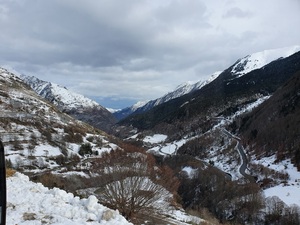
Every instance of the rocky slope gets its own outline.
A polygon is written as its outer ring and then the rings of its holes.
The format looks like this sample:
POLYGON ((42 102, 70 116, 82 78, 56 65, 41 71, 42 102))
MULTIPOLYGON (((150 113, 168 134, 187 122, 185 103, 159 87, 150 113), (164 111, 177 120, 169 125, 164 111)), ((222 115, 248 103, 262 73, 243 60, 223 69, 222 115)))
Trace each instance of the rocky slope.
POLYGON ((59 166, 58 159, 64 157, 66 162, 70 160, 73 156, 79 156, 78 152, 82 143, 90 143, 94 152, 110 149, 110 145, 109 136, 103 132, 85 123, 79 121, 57 109, 54 105, 50 103, 38 95, 19 78, 7 70, 0 68, 0 131, 1 139, 5 147, 6 158, 11 166, 18 168, 26 167, 31 168, 39 167, 48 168, 59 166), (93 140, 97 139, 102 144, 97 147, 93 140), (88 136, 94 137, 87 141, 88 136))
POLYGON ((60 110, 66 113, 75 118, 85 122, 100 129, 105 131, 110 132, 112 126, 116 121, 113 115, 105 108, 100 105, 96 102, 79 94, 73 92, 62 86, 49 82, 41 80, 33 76, 28 76, 22 75, 21 79, 25 82, 38 94, 56 106, 60 110))

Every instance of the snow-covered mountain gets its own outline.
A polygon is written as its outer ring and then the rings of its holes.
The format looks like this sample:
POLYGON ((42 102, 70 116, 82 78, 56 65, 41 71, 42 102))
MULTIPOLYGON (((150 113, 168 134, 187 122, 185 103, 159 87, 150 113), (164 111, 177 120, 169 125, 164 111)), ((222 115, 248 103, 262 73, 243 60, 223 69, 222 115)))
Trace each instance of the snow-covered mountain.
MULTIPOLYGON (((0 138, 5 147, 6 159, 10 161, 11 166, 18 168, 26 167, 30 166, 32 168, 36 167, 51 168, 59 166, 56 161, 56 157, 61 156, 67 156, 77 155, 81 144, 88 141, 86 139, 88 134, 91 136, 95 136, 103 143, 110 145, 104 132, 100 132, 93 127, 85 123, 81 122, 66 114, 61 112, 53 105, 38 95, 31 89, 17 76, 3 68, 0 69, 0 138), (33 160, 26 160, 31 157, 33 160)), ((93 150, 101 153, 101 147, 93 150)), ((107 145, 103 150, 108 150, 107 145)))
POLYGON ((176 98, 192 92, 200 89, 207 84, 214 80, 221 72, 218 71, 209 77, 209 79, 202 81, 202 80, 195 83, 191 82, 186 82, 178 86, 177 87, 174 91, 170 92, 163 96, 154 100, 149 101, 139 102, 131 106, 118 111, 114 112, 115 117, 120 120, 132 114, 145 112, 156 106, 176 98))
POLYGON ((103 109, 105 108, 101 106, 96 102, 82 95, 71 91, 66 88, 54 83, 49 82, 41 80, 33 76, 20 75, 20 78, 26 83, 31 86, 32 89, 39 95, 43 97, 48 100, 54 104, 62 111, 70 111, 75 109, 86 108, 91 107, 89 108, 95 107, 103 109))
MULTIPOLYGON (((299 166, 300 158, 297 149, 299 141, 299 130, 295 122, 299 116, 299 89, 300 53, 296 48, 292 48, 293 51, 272 50, 254 54, 245 58, 241 66, 242 59, 222 72, 215 80, 199 90, 175 99, 158 106, 146 113, 135 116, 129 117, 119 123, 121 126, 130 125, 131 131, 129 139, 138 139, 149 152, 156 155, 161 155, 166 159, 170 158, 170 165, 174 166, 179 163, 178 169, 183 171, 188 179, 182 179, 182 185, 189 183, 181 196, 183 200, 186 193, 191 193, 193 189, 190 184, 195 174, 202 174, 195 180, 194 195, 186 197, 188 206, 196 202, 201 190, 201 182, 203 183, 202 194, 199 198, 201 203, 210 196, 209 207, 212 202, 218 203, 211 208, 213 212, 224 201, 225 209, 220 210, 221 214, 219 218, 233 222, 233 216, 244 214, 239 212, 227 214, 231 209, 228 192, 237 198, 239 187, 250 185, 245 189, 250 190, 252 185, 257 187, 257 192, 265 206, 256 212, 257 217, 263 219, 252 223, 264 224, 273 222, 270 216, 260 217, 275 205, 282 205, 283 210, 279 214, 280 224, 288 224, 289 222, 281 220, 285 215, 287 220, 294 217, 289 214, 284 214, 284 210, 290 211, 290 207, 295 207, 295 224, 299 224, 300 203, 299 198, 300 179, 299 166), (197 162, 204 160, 207 164, 204 168, 209 168, 208 164, 224 172, 224 180, 220 183, 220 187, 225 187, 226 179, 237 181, 230 191, 224 191, 226 195, 221 202, 215 194, 210 194, 204 189, 209 185, 213 172, 209 171, 205 181, 205 169, 201 172, 197 172, 201 166, 188 165, 186 156, 195 157, 197 162), (283 98, 275 98, 277 89, 283 98), (247 136, 241 132, 242 128, 247 131, 247 136), (256 64, 250 64, 256 56, 256 64), (247 171, 242 172, 244 166, 247 171), (238 66, 240 65, 240 70, 236 70, 238 66), (246 155, 244 158, 242 152, 246 155), (265 200, 263 194, 267 197, 265 200)), ((249 217, 241 219, 240 225, 249 223, 248 218, 256 214, 251 210, 249 217)), ((241 199, 246 199, 250 192, 246 192, 241 199)), ((239 205, 236 200, 232 209, 239 205)), ((243 212, 247 211, 245 206, 243 212)))
POLYGON ((248 55, 238 60, 233 66, 231 73, 238 77, 242 76, 252 71, 253 70, 261 68, 266 65, 273 61, 281 58, 285 58, 299 51, 300 51, 300 46, 296 45, 296 46, 274 49, 261 51, 262 52, 257 52, 250 55, 248 55))
MULTIPOLYGON (((91 172, 92 165, 104 154, 122 148, 122 141, 111 136, 58 110, 56 106, 50 103, 35 92, 17 76, 5 69, 0 68, 0 137, 5 149, 6 167, 28 174, 29 178, 19 173, 7 179, 7 224, 50 224, 63 225, 104 224, 109 225, 130 224, 117 211, 111 210, 98 203, 96 195, 86 194, 98 190, 102 184, 97 173, 91 172), (81 198, 73 196, 79 196, 79 189, 81 198), (38 183, 29 182, 33 181, 38 183)), ((200 221, 201 219, 189 215, 180 207, 172 205, 168 198, 173 195, 169 192, 167 200, 160 199, 156 201, 163 206, 157 208, 161 214, 164 207, 163 216, 149 215, 149 219, 165 221, 161 224, 177 224, 186 225, 193 221, 200 221)), ((110 205, 114 209, 118 209, 118 205, 110 205)), ((147 216, 142 218, 143 222, 148 220, 147 216)))
MULTIPOLYGON (((266 50, 248 55, 240 59, 230 67, 230 79, 238 78, 252 71, 263 67, 273 61, 281 58, 285 58, 299 51, 300 51, 300 46, 296 45, 296 46, 267 50, 266 50)), ((141 103, 140 101, 132 106, 114 112, 115 117, 120 120, 132 114, 141 113, 145 112, 158 105, 166 102, 170 100, 184 95, 200 89, 212 81, 222 73, 220 70, 212 75, 208 80, 200 81, 195 83, 187 82, 180 85, 173 91, 157 99, 141 103)))
POLYGON ((31 87, 37 94, 46 99, 56 106, 60 110, 69 114, 77 119, 81 120, 90 124, 102 130, 106 131, 110 131, 111 127, 116 121, 113 115, 105 108, 100 105, 96 102, 80 94, 71 91, 66 88, 56 84, 50 82, 44 81, 32 76, 20 75, 21 79, 31 87))

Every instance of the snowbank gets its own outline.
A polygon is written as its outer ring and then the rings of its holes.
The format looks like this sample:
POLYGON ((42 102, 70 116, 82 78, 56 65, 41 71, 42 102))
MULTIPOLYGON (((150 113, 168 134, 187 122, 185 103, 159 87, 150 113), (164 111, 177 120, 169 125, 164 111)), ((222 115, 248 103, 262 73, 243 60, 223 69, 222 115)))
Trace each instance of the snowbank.
POLYGON ((107 208, 102 205, 97 203, 97 199, 95 196, 91 196, 87 199, 81 199, 78 197, 74 197, 74 195, 58 188, 48 189, 41 184, 31 182, 28 177, 20 173, 17 173, 12 177, 7 178, 7 224, 30 225, 55 224, 56 225, 119 225, 131 224, 117 212, 107 208))

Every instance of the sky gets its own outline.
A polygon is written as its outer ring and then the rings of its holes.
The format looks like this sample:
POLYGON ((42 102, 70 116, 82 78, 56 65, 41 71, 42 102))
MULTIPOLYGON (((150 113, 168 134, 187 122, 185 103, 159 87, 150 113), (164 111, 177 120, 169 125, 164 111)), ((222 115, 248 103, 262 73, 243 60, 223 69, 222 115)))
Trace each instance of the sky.
POLYGON ((37 77, 40 79, 62 85, 73 91, 95 100, 103 106, 118 109, 127 107, 139 101, 156 99, 173 90, 179 85, 185 82, 205 80, 214 72, 226 69, 238 59, 252 53, 264 50, 291 46, 300 44, 300 0, 294 0, 132 0, 53 0, 49 1, 37 0, 0 0, 0 66, 13 69, 19 73, 37 77))

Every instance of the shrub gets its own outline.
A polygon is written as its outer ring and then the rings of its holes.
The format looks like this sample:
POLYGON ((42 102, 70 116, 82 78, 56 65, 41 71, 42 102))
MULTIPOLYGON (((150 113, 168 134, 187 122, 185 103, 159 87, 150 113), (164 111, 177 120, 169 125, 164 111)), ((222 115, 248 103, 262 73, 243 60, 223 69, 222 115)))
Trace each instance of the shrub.
POLYGON ((83 144, 82 144, 78 153, 82 156, 89 154, 92 154, 93 153, 91 144, 89 143, 85 143, 83 144))

